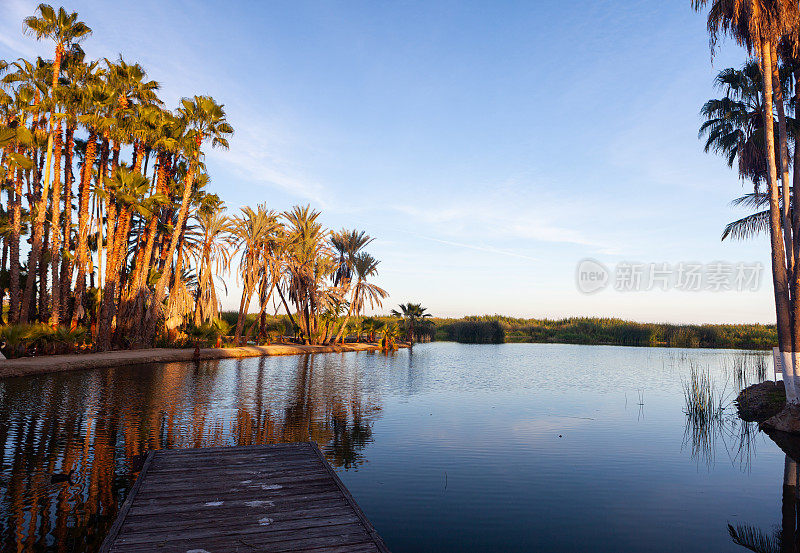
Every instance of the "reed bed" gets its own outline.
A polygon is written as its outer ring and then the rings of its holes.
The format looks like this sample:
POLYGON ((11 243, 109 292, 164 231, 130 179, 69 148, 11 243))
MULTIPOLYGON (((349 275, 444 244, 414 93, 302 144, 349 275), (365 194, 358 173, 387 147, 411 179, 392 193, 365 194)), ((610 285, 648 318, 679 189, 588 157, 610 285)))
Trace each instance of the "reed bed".
POLYGON ((505 342, 560 343, 599 345, 658 346, 689 348, 722 348, 764 350, 769 349, 777 343, 776 326, 759 324, 683 325, 664 323, 642 323, 613 318, 574 317, 561 319, 524 319, 495 315, 481 315, 455 319, 433 318, 432 322, 435 326, 434 334, 436 340, 449 340, 450 329, 460 323, 497 323, 502 330, 505 342))

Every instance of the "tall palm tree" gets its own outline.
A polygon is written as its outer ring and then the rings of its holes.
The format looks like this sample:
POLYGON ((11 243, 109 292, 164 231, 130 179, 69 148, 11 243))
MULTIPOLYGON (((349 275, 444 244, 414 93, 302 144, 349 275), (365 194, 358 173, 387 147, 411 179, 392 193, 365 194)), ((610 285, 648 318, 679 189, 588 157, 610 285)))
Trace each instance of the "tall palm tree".
POLYGON ((708 100, 701 109, 701 114, 705 120, 699 129, 699 137, 705 138, 704 151, 716 153, 725 157, 729 167, 736 165, 740 178, 752 181, 755 193, 759 191, 767 176, 767 169, 765 157, 764 124, 764 112, 762 106, 762 84, 761 71, 758 63, 750 61, 740 69, 728 68, 719 72, 715 79, 715 86, 724 92, 724 97, 708 100))
POLYGON ((117 204, 116 221, 112 226, 114 237, 109 234, 109 238, 113 245, 107 256, 106 279, 102 300, 100 317, 98 323, 98 349, 103 350, 109 349, 111 344, 112 328, 112 320, 116 310, 117 285, 120 280, 124 255, 127 251, 127 240, 130 230, 132 216, 134 212, 147 213, 149 205, 147 200, 143 200, 150 186, 149 180, 137 171, 133 170, 122 164, 114 173, 109 184, 113 195, 113 201, 117 204))
POLYGON ((241 213, 233 218, 232 231, 235 241, 235 247, 240 253, 240 276, 242 280, 242 293, 235 331, 235 338, 237 345, 241 339, 245 321, 252 295, 260 278, 265 270, 275 242, 278 237, 279 224, 276 213, 267 209, 266 204, 259 204, 256 210, 246 207, 242 208, 241 213))
MULTIPOLYGON (((287 294, 294 305, 298 318, 296 322, 300 328, 305 343, 312 343, 318 339, 317 333, 318 313, 324 310, 331 298, 325 282, 335 273, 336 262, 331 249, 327 241, 329 233, 323 226, 319 220, 321 213, 308 206, 296 206, 292 209, 283 213, 282 217, 285 221, 286 244, 285 263, 287 294)), ((291 318, 291 312, 280 289, 279 293, 291 318)))
POLYGON ((77 248, 76 252, 77 274, 74 295, 74 307, 71 326, 75 327, 80 319, 86 314, 85 296, 86 286, 86 272, 89 261, 89 230, 90 216, 89 207, 91 192, 90 188, 93 175, 98 143, 98 138, 114 121, 107 116, 107 111, 113 104, 114 97, 112 89, 102 83, 96 82, 87 86, 83 100, 83 114, 78 117, 79 122, 85 126, 89 133, 80 180, 79 195, 77 248))
POLYGON ((97 62, 85 63, 83 51, 74 48, 64 60, 67 82, 58 88, 64 111, 64 151, 63 222, 59 227, 55 218, 52 225, 53 235, 51 242, 51 260, 53 276, 51 319, 51 325, 56 325, 71 318, 68 311, 77 241, 73 240, 72 195, 74 181, 73 164, 76 143, 75 134, 78 128, 78 117, 83 105, 85 94, 85 87, 97 79, 97 62), (58 267, 60 258, 60 271, 58 267))
POLYGON ((201 248, 197 256, 197 264, 200 268, 193 321, 196 326, 217 318, 219 314, 218 301, 213 277, 226 270, 230 263, 234 240, 233 233, 234 227, 231 219, 224 215, 224 209, 220 206, 210 211, 200 211, 197 216, 202 236, 201 248))
MULTIPOLYGON (((768 193, 761 191, 768 172, 765 161, 764 112, 762 108, 762 78, 760 64, 750 60, 739 69, 729 68, 720 71, 715 79, 715 86, 725 93, 724 97, 709 100, 702 106, 701 113, 705 120, 699 131, 699 137, 705 138, 704 151, 717 153, 725 158, 729 167, 736 165, 740 178, 752 182, 754 191, 734 200, 731 205, 760 209, 758 211, 726 225, 721 238, 745 239, 769 229, 768 193)), ((782 193, 780 199, 782 211, 785 199, 782 193)))
POLYGON ((227 121, 223 105, 217 104, 210 96, 195 96, 191 99, 184 98, 178 113, 186 126, 186 135, 185 152, 190 160, 183 186, 183 194, 177 223, 173 231, 166 257, 167 262, 157 284, 153 301, 153 310, 150 314, 149 336, 155 329, 156 309, 160 308, 166 294, 166 286, 171 277, 172 259, 185 223, 187 219, 194 177, 199 168, 202 143, 210 138, 213 147, 220 147, 225 149, 229 147, 228 137, 233 133, 233 129, 227 121))
MULTIPOLYGON (((791 265, 792 252, 787 250, 784 240, 784 234, 788 235, 790 244, 792 228, 786 228, 788 201, 783 211, 780 206, 774 134, 774 87, 777 83, 772 80, 774 63, 772 52, 781 36, 786 33, 788 23, 798 20, 792 12, 798 10, 793 2, 777 0, 692 0, 694 10, 700 10, 710 3, 707 25, 713 52, 720 36, 726 33, 750 53, 755 52, 759 59, 763 78, 762 94, 765 126, 765 156, 770 218, 770 240, 772 255, 772 272, 780 350, 784 352, 794 351, 789 286, 787 265, 791 265)), ((788 196, 788 184, 783 189, 784 196, 788 196)))
POLYGON ((34 94, 32 89, 25 84, 16 90, 12 100, 8 105, 6 118, 9 122, 8 127, 13 133, 13 137, 8 134, 5 156, 6 171, 12 175, 12 185, 9 191, 9 201, 11 205, 11 224, 10 261, 9 316, 10 322, 15 323, 19 321, 20 315, 21 292, 20 285, 20 240, 22 229, 22 209, 21 205, 23 178, 23 172, 31 170, 34 166, 34 160, 25 155, 25 151, 34 142, 33 134, 25 125, 25 119, 23 107, 29 105, 33 99, 34 94))
POLYGON ((29 270, 22 293, 19 320, 23 323, 27 322, 32 302, 38 258, 40 251, 44 225, 47 197, 42 195, 40 146, 43 139, 43 132, 41 128, 42 113, 48 110, 48 87, 47 78, 50 73, 49 64, 39 57, 34 63, 21 59, 11 64, 16 70, 2 78, 5 83, 19 86, 18 91, 26 89, 33 91, 31 100, 17 105, 25 120, 30 114, 31 122, 32 142, 27 146, 33 161, 33 167, 30 173, 26 173, 28 188, 28 208, 30 213, 35 216, 33 224, 32 246, 29 251, 28 266, 34 266, 34 271, 29 270))
POLYGON ((352 263, 356 278, 356 282, 353 289, 347 314, 333 342, 342 339, 344 331, 352 314, 359 315, 364 309, 366 302, 369 302, 370 308, 380 307, 382 304, 381 300, 389 294, 380 287, 366 280, 378 274, 377 266, 378 268, 379 261, 366 252, 360 252, 354 255, 352 263))
MULTIPOLYGON (((35 234, 29 264, 29 274, 26 288, 32 286, 36 268, 40 260, 41 237, 40 233, 44 225, 44 218, 47 212, 46 205, 49 195, 52 154, 55 140, 57 103, 56 98, 63 56, 93 32, 84 22, 79 21, 77 12, 67 13, 62 6, 57 13, 50 5, 42 3, 37 8, 38 14, 25 18, 23 27, 39 40, 46 38, 55 41, 55 49, 51 72, 48 132, 44 180, 41 197, 43 206, 36 213, 35 234)), ((57 209, 58 195, 53 198, 53 210, 57 209)), ((28 316, 25 309, 23 317, 28 316)))

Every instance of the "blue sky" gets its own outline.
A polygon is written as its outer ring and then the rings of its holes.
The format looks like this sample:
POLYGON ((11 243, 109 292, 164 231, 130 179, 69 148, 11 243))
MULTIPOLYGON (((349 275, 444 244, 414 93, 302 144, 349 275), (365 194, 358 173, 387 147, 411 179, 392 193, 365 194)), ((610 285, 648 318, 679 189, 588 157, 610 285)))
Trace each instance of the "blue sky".
MULTIPOLYGON (((761 262, 768 269, 768 241, 719 242, 723 224, 744 214, 727 204, 746 188, 718 157, 704 154, 697 133, 700 105, 715 94, 711 82, 717 70, 744 62, 745 53, 726 43, 711 64, 704 18, 683 2, 607 1, 553 2, 292 2, 138 1, 111 6, 108 2, 80 0, 64 4, 95 30, 84 46, 90 57, 122 57, 142 64, 152 78, 162 83, 162 96, 169 105, 189 94, 210 94, 223 104, 236 131, 229 151, 210 152, 207 159, 213 190, 225 199, 231 211, 260 201, 279 211, 304 202, 322 210, 328 227, 361 227, 377 238, 370 249, 381 261, 378 283, 391 293, 385 309, 399 302, 420 301, 436 315, 498 313, 529 317, 584 315, 615 316, 645 321, 702 322, 769 322, 775 319, 768 274, 757 292, 618 292, 610 289, 591 295, 580 294, 575 285, 576 263, 588 256, 611 266, 619 262, 761 262)), ((49 53, 51 46, 21 35, 21 19, 34 11, 36 1, 1 0, 0 59, 49 53)), ((239 305, 235 277, 229 276, 228 308, 239 305)))

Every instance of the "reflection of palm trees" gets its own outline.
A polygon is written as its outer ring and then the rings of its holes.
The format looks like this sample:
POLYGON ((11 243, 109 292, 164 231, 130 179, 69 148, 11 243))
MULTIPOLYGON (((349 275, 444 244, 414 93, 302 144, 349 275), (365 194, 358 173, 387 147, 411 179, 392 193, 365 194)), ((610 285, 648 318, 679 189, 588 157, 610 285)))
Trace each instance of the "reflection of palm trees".
POLYGON ((735 525, 728 524, 728 530, 732 540, 736 544, 756 553, 798 553, 800 549, 800 529, 797 524, 800 519, 800 498, 798 494, 798 465, 787 453, 785 460, 782 500, 782 517, 781 526, 770 533, 750 525, 740 524, 735 525))
POLYGON ((345 417, 333 415, 331 419, 333 430, 333 437, 330 445, 326 450, 334 459, 335 466, 343 466, 347 469, 359 464, 360 456, 357 452, 364 448, 371 439, 372 431, 370 424, 363 421, 360 412, 355 412, 350 425, 345 417))
POLYGON ((150 449, 197 447, 240 444, 261 444, 314 439, 334 465, 348 469, 362 463, 362 450, 371 440, 371 426, 380 411, 379 403, 364 392, 363 375, 342 356, 298 357, 288 374, 264 359, 239 362, 233 381, 218 377, 218 362, 201 362, 198 367, 179 363, 152 368, 136 367, 86 373, 81 379, 71 375, 54 375, 35 381, 3 381, 0 385, 0 421, 0 459, 10 460, 0 468, 0 551, 33 551, 46 540, 52 544, 47 551, 95 552, 116 515, 120 498, 127 492, 138 470, 136 459, 150 449), (229 393, 237 399, 233 412, 215 404, 221 386, 230 386, 229 393), (73 480, 52 485, 51 474, 68 474, 74 468, 73 480), (291 387, 281 386, 286 377, 290 378, 291 387))

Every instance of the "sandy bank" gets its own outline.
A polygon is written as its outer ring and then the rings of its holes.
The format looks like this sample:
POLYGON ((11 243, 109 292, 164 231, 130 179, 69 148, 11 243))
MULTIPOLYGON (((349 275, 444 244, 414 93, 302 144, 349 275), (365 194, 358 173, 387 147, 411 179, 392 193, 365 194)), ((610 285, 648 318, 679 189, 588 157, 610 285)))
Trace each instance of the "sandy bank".
MULTIPOLYGON (((0 378, 84 369, 101 368, 147 363, 190 361, 194 358, 194 349, 156 349, 131 350, 81 354, 59 355, 0 360, 0 378)), ((200 349, 200 359, 205 360, 316 353, 329 353, 379 350, 380 346, 373 343, 348 343, 350 344, 324 346, 289 344, 278 344, 266 346, 249 346, 230 348, 208 348, 200 349)), ((399 347, 408 347, 400 343, 399 347)))

